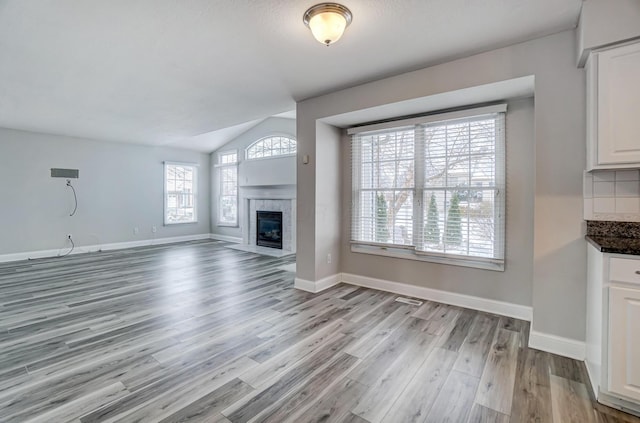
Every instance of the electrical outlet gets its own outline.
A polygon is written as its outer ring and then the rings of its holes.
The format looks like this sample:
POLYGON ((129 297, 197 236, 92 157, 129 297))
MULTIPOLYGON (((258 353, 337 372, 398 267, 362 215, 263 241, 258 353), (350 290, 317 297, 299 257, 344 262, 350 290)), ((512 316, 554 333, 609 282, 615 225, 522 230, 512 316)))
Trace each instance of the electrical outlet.
POLYGON ((138 235, 139 231, 139 227, 136 226, 136 228, 135 226, 133 230, 134 234, 134 235, 138 235))
POLYGON ((152 226, 152 233, 156 233, 157 232, 157 228, 154 224, 154 226, 152 226))
POLYGON ((330 264, 331 264, 332 260, 332 258, 331 253, 328 253, 327 256, 327 263, 330 264))

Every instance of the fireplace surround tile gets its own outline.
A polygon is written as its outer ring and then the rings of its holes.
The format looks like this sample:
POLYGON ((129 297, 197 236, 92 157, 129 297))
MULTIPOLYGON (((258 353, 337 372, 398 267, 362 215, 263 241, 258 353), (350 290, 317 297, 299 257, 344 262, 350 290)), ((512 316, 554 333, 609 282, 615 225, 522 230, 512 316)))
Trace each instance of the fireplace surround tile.
POLYGON ((244 240, 250 245, 256 245, 257 229, 256 213, 258 210, 263 211, 271 211, 282 212, 282 232, 283 250, 291 251, 295 251, 295 243, 293 239, 294 228, 293 227, 295 220, 294 216, 295 210, 293 204, 295 200, 289 199, 249 199, 249 224, 248 239, 244 240))

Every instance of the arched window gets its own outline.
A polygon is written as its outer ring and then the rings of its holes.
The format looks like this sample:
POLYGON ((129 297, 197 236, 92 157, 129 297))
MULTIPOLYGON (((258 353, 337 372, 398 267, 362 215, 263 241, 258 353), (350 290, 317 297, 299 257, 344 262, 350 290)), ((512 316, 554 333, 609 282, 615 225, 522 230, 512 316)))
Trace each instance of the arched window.
POLYGON ((263 138, 250 145, 246 150, 246 155, 247 159, 253 159, 273 157, 278 156, 295 154, 297 146, 296 140, 283 136, 272 136, 270 137, 263 138))

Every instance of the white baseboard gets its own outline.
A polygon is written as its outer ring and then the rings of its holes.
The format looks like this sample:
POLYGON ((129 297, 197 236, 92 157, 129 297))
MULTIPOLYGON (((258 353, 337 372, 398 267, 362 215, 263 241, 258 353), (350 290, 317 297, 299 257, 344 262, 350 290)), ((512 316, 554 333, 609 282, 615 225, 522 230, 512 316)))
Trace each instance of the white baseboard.
POLYGON ((235 243, 241 243, 243 242, 242 238, 238 237, 234 237, 230 236, 222 235, 212 233, 209 235, 210 239, 223 241, 235 243))
POLYGON ((341 274, 337 274, 329 276, 314 282, 314 281, 305 280, 300 278, 295 278, 295 282, 294 284, 295 288, 309 292, 316 293, 320 292, 338 284, 341 283, 341 274))
MULTIPOLYGON (((103 244, 84 246, 77 246, 69 255, 79 254, 93 252, 115 250, 145 246, 166 244, 198 240, 210 239, 210 234, 199 234, 193 235, 171 237, 133 241, 103 244)), ((0 255, 0 263, 32 259, 56 257, 67 253, 68 248, 62 248, 60 249, 55 249, 16 253, 0 255)))
POLYGON ((585 365, 590 382, 590 386, 595 397, 597 399, 599 395, 600 378, 600 374, 601 370, 600 366, 590 362, 589 360, 585 360, 585 365))
POLYGON ((423 287, 347 273, 342 273, 342 282, 350 284, 409 296, 462 307, 506 316, 528 321, 532 321, 532 307, 525 306, 494 300, 423 287))
POLYGON ((629 414, 640 417, 640 405, 636 401, 628 400, 606 392, 599 392, 597 399, 598 402, 609 407, 617 409, 629 414))
MULTIPOLYGON (((342 273, 342 282, 350 284, 399 294, 491 313, 515 318, 527 321, 532 321, 533 313, 532 307, 525 306, 494 300, 412 285, 346 273, 342 273)), ((533 348, 582 361, 586 358, 586 346, 584 342, 543 333, 530 331, 529 346, 533 348)))
POLYGON ((529 347, 551 353, 575 359, 580 361, 584 361, 586 357, 586 346, 584 342, 579 341, 572 339, 539 332, 532 330, 531 329, 529 339, 529 347))

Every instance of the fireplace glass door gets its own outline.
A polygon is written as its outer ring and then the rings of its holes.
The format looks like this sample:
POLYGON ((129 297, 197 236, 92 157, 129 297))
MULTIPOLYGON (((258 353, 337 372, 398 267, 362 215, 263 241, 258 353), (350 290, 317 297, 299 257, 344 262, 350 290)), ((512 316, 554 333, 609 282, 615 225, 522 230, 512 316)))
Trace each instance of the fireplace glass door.
POLYGON ((257 237, 256 244, 259 246, 282 249, 282 212, 270 211, 257 211, 257 237))

